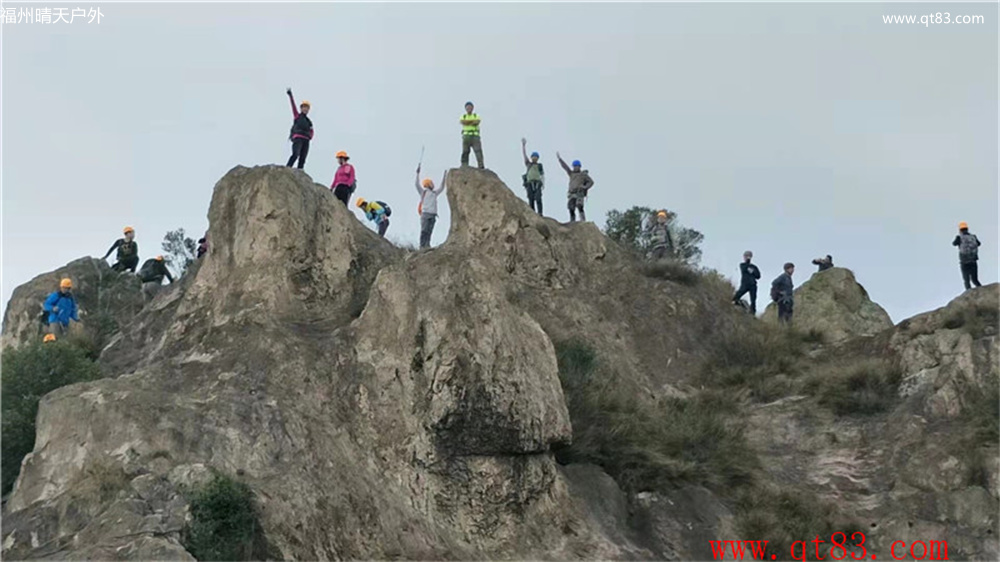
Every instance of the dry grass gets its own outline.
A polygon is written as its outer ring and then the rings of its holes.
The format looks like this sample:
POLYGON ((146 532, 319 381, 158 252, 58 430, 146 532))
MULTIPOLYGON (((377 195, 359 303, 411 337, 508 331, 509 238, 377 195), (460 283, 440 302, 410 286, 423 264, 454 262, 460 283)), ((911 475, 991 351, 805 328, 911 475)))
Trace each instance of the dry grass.
POLYGON ((899 385, 903 372, 897 361, 879 357, 869 357, 854 361, 834 360, 822 365, 811 371, 804 384, 804 391, 816 397, 819 403, 832 409, 834 413, 841 416, 855 414, 868 415, 888 411, 896 403, 899 385))

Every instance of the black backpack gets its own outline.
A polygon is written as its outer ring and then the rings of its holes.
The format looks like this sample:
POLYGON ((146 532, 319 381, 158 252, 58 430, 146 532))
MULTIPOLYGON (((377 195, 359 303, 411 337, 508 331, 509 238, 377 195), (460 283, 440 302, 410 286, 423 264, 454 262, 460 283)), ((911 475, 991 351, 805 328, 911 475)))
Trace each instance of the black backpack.
POLYGON ((385 216, 387 217, 391 216, 391 209, 387 203, 380 201, 376 201, 377 204, 381 206, 384 210, 385 212, 385 216))
POLYGON ((781 291, 776 285, 772 285, 770 291, 770 296, 773 302, 777 302, 781 299, 782 295, 781 291))

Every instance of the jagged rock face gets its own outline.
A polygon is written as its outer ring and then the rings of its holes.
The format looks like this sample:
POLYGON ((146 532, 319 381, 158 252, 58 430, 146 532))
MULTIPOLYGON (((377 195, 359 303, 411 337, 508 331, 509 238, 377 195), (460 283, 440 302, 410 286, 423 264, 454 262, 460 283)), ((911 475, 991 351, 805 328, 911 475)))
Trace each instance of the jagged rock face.
POLYGON ((978 423, 996 419, 996 401, 1000 391, 1000 340, 996 318, 1000 307, 1000 285, 995 284, 964 293, 941 309, 915 317, 876 337, 853 340, 859 347, 836 347, 827 352, 846 358, 862 352, 897 362, 903 375, 892 411, 871 417, 837 416, 799 395, 757 407, 749 419, 750 439, 758 450, 772 452, 766 465, 778 481, 810 483, 819 495, 845 509, 864 525, 869 551, 888 554, 894 541, 948 541, 949 559, 996 560, 1000 556, 998 512, 1000 508, 1000 448, 990 439, 968 439, 978 423))
MULTIPOLYGON (((855 336, 870 336, 892 327, 892 321, 884 309, 870 299, 864 288, 858 283, 850 270, 843 268, 832 268, 815 274, 810 279, 795 289, 793 323, 798 328, 806 331, 817 330, 823 333, 825 341, 832 343, 840 342, 855 336)), ((763 319, 773 323, 777 322, 777 306, 772 302, 766 308, 763 319)))
POLYGON ((142 308, 142 299, 138 279, 132 274, 114 272, 104 260, 85 257, 74 261, 55 271, 40 275, 15 289, 5 311, 0 345, 4 348, 16 348, 26 343, 42 337, 40 317, 44 300, 59 287, 60 279, 69 277, 74 283, 73 291, 77 299, 81 324, 71 322, 71 330, 86 335, 99 343, 104 334, 111 332, 131 321, 133 315, 142 308))
MULTIPOLYGON (((26 460, 7 509, 18 515, 4 529, 6 554, 30 557, 53 555, 38 545, 56 545, 73 556, 119 549, 129 558, 159 558, 181 552, 176 515, 185 508, 175 476, 203 465, 241 476, 257 492, 268 542, 279 556, 306 559, 355 558, 653 557, 652 553, 616 537, 608 538, 571 494, 549 448, 572 438, 551 340, 537 319, 510 303, 506 276, 481 240, 459 236, 437 249, 407 257, 359 223, 329 191, 287 167, 234 168, 216 187, 210 211, 212 250, 181 284, 160 294, 106 349, 100 360, 110 379, 58 389, 41 401, 35 450, 26 460), (125 472, 125 482, 113 497, 83 503, 72 496, 95 463, 110 463, 125 472), (63 515, 71 504, 89 514, 89 523, 63 515), (137 514, 157 514, 157 519, 121 515, 126 508, 137 514)), ((529 210, 487 172, 459 171, 450 184, 452 207, 480 237, 496 237, 489 230, 524 221, 529 210), (475 192, 480 208, 463 199, 475 192), (488 213, 498 207, 511 217, 488 213)), ((568 228, 549 252, 573 257, 547 275, 564 283, 573 279, 573 260, 599 260, 609 253, 593 229, 576 250, 568 228)))

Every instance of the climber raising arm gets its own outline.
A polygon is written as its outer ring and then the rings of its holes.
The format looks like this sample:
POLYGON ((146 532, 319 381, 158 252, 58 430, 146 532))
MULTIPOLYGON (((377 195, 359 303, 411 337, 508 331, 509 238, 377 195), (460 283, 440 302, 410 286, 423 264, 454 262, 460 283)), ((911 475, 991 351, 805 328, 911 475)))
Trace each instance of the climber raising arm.
POLYGON ((446 186, 446 180, 448 173, 447 168, 443 174, 441 182, 438 188, 433 190, 436 195, 438 195, 443 192, 446 186))
POLYGON ((522 137, 521 142, 522 149, 522 153, 524 160, 524 162, 526 166, 530 166, 531 164, 526 152, 526 139, 522 137))
POLYGON ((421 185, 420 176, 421 166, 418 165, 416 172, 415 181, 414 185, 418 195, 423 196, 423 189, 421 185))
POLYGON ((558 151, 557 154, 557 158, 559 162, 562 167, 567 173, 571 175, 572 174, 572 170, 571 169, 565 162, 561 157, 561 156, 558 151))
POLYGON ((293 93, 289 87, 286 91, 289 98, 291 106, 293 113, 293 118, 297 119, 299 116, 299 112, 294 100, 293 93))

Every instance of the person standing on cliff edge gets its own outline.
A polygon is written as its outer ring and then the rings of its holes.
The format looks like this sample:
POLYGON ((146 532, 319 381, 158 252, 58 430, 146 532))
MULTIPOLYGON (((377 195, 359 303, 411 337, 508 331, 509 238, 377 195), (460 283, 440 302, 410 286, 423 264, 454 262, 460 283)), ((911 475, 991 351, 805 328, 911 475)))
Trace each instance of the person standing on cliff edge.
POLYGON ((470 149, 475 151, 479 169, 484 169, 484 164, 480 133, 480 118, 474 111, 474 104, 469 100, 465 105, 465 109, 466 113, 459 119, 462 126, 463 148, 461 159, 461 166, 468 166, 470 157, 470 149))
POLYGON ((287 167, 292 167, 298 159, 298 168, 303 169, 309 149, 310 142, 314 135, 314 129, 311 121, 307 116, 311 108, 310 102, 304 100, 297 109, 292 91, 289 87, 286 91, 290 101, 294 119, 289 138, 292 142, 292 154, 287 163, 287 167))

